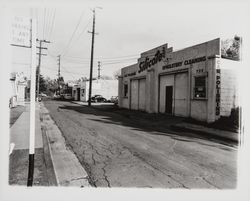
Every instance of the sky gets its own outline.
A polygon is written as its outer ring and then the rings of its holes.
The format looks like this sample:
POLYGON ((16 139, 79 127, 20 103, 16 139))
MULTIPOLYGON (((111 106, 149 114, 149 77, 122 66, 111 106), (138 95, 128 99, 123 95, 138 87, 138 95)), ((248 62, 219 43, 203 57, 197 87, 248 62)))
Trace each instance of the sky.
MULTIPOLYGON (((81 77, 89 77, 91 46, 91 34, 87 32, 92 30, 92 20, 93 14, 92 9, 96 7, 96 31, 94 47, 94 67, 93 71, 94 77, 97 76, 98 61, 101 61, 101 75, 113 76, 115 72, 124 67, 136 62, 141 53, 166 43, 175 50, 205 42, 220 37, 223 39, 233 38, 235 34, 242 36, 244 42, 244 35, 247 31, 246 21, 249 17, 248 11, 248 7, 244 6, 247 1, 227 1, 223 0, 215 1, 200 1, 196 0, 186 1, 182 0, 170 1, 116 1, 109 0, 105 1, 73 1, 50 1, 54 3, 41 3, 42 1, 38 1, 34 4, 27 4, 13 3, 11 10, 13 16, 17 16, 32 17, 37 19, 38 27, 38 39, 42 39, 49 40, 51 43, 43 45, 49 49, 41 51, 48 56, 41 57, 41 74, 46 77, 57 78, 58 71, 57 56, 61 54, 61 75, 66 80, 75 80, 81 77)), ((24 72, 28 77, 30 70, 30 49, 17 47, 12 47, 12 71, 19 72, 24 72)))

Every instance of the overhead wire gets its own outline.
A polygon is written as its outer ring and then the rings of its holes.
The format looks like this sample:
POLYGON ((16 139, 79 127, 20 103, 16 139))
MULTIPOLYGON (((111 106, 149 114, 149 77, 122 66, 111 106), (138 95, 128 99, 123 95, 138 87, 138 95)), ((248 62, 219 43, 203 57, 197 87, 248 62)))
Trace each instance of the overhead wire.
POLYGON ((79 26, 82 20, 83 14, 84 16, 84 10, 81 14, 77 24, 73 32, 72 33, 72 34, 67 45, 66 46, 66 47, 62 53, 61 54, 62 56, 65 55, 65 54, 68 50, 72 41, 79 26))
POLYGON ((46 12, 46 8, 44 8, 44 13, 43 18, 44 16, 43 25, 43 40, 45 37, 45 24, 46 12))
POLYGON ((49 39, 50 42, 51 38, 54 28, 55 24, 56 8, 55 7, 53 14, 52 23, 50 30, 48 39, 49 39))

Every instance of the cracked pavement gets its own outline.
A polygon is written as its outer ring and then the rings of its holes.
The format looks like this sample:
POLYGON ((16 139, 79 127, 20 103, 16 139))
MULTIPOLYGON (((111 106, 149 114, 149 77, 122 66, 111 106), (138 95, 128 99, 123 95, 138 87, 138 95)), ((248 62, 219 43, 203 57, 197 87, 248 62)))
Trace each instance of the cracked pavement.
POLYGON ((153 187, 174 188, 214 188, 219 189, 236 188, 237 182, 237 151, 235 148, 205 139, 197 138, 191 135, 185 135, 166 129, 161 130, 162 122, 158 126, 156 120, 146 119, 136 119, 111 111, 106 111, 61 101, 47 101, 43 103, 49 111, 51 116, 61 131, 69 148, 74 152, 82 166, 84 167, 88 174, 88 180, 92 186, 101 187, 144 187, 149 188, 153 187))

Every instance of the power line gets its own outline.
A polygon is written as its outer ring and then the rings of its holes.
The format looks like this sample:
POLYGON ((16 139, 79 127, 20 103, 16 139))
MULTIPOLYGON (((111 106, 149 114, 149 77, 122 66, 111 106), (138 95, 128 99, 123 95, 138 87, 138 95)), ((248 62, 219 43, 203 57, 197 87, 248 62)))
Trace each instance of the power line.
POLYGON ((88 22, 84 28, 83 27, 82 31, 78 36, 75 41, 78 41, 82 34, 85 33, 86 30, 91 22, 91 17, 88 21, 88 22))
POLYGON ((44 8, 44 14, 43 27, 43 38, 45 38, 45 24, 46 12, 46 8, 44 8))
POLYGON ((55 10, 54 8, 54 11, 52 21, 52 25, 49 33, 49 37, 48 37, 50 41, 51 39, 51 38, 55 24, 56 8, 55 10))
POLYGON ((49 40, 49 36, 53 21, 53 17, 54 11, 52 8, 49 13, 50 13, 49 16, 48 22, 47 33, 47 37, 49 40))
POLYGON ((79 19, 77 24, 73 32, 67 45, 65 49, 62 54, 62 55, 66 55, 65 54, 68 50, 72 41, 79 26, 82 20, 82 19, 84 12, 82 12, 79 19))

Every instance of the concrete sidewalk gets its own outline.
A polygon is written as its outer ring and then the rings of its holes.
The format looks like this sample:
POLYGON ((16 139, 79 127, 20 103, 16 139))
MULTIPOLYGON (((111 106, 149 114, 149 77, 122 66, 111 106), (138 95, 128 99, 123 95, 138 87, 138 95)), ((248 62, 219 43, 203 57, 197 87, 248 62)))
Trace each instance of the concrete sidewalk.
MULTIPOLYGON (((28 149, 29 147, 29 138, 30 130, 29 132, 30 118, 30 104, 28 103, 25 104, 26 109, 25 110, 16 121, 10 129, 10 143, 14 143, 15 145, 14 150, 24 149, 28 149)), ((42 148, 43 146, 42 136, 41 129, 40 119, 39 112, 39 107, 40 107, 37 103, 36 106, 36 110, 35 129, 35 148, 42 148)))
MULTIPOLYGON (((35 130, 35 162, 33 186, 76 186, 83 187, 90 186, 88 182, 88 175, 72 151, 67 147, 64 139, 60 131, 50 116, 43 103, 36 103, 35 130)), ((10 129, 10 144, 14 145, 14 148, 11 152, 9 158, 9 185, 27 185, 28 169, 29 143, 30 107, 29 103, 25 103, 25 110, 19 117, 10 129)))
MULTIPOLYGON (((30 104, 26 102, 25 106, 25 110, 11 127, 10 130, 10 143, 14 148, 11 152, 9 158, 9 185, 27 185, 28 167, 29 145, 29 136, 30 104)), ((48 186, 48 178, 46 172, 46 167, 44 161, 43 142, 41 128, 39 112, 39 105, 37 102, 36 106, 35 127, 35 157, 34 178, 33 185, 42 186, 48 186)))
POLYGON ((172 125, 171 124, 171 128, 174 130, 189 132, 196 133, 194 134, 199 134, 200 136, 209 137, 221 140, 232 141, 230 142, 238 143, 240 139, 240 135, 239 133, 222 130, 213 128, 210 128, 205 126, 189 123, 184 122, 172 125))

